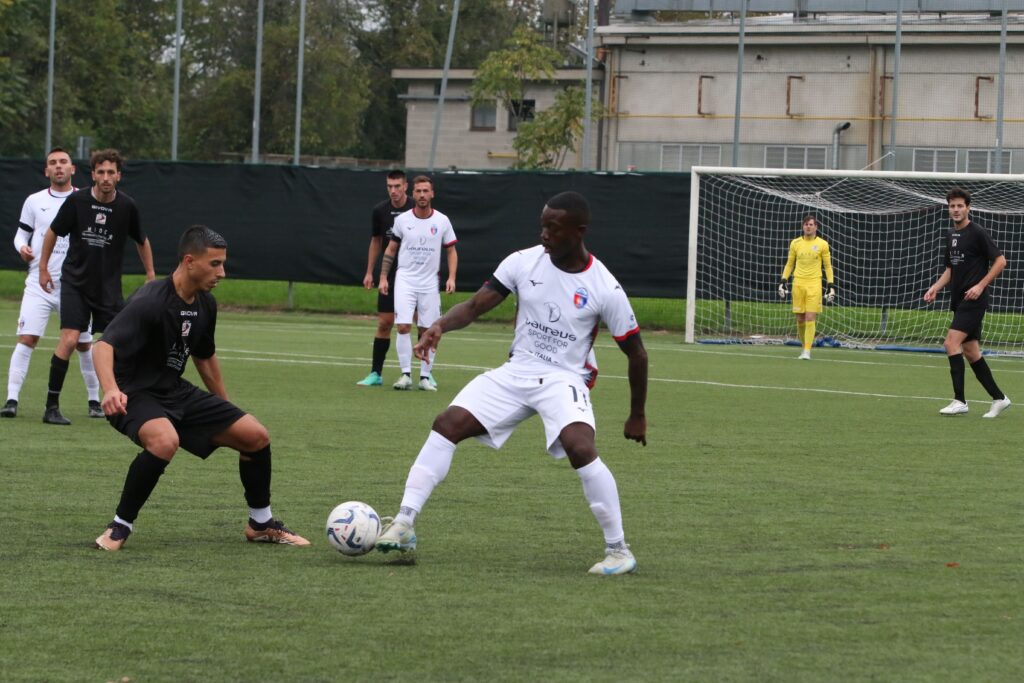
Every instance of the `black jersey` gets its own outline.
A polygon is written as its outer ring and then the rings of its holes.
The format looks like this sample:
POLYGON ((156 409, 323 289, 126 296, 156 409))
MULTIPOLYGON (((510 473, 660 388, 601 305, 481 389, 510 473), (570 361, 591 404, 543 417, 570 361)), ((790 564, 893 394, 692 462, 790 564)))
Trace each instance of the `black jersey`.
POLYGON ((198 292, 192 303, 187 303, 178 296, 172 277, 147 283, 135 293, 105 330, 102 340, 115 348, 115 377, 122 392, 127 393, 144 389, 156 392, 166 392, 177 386, 190 355, 202 359, 210 358, 215 352, 214 338, 217 313, 216 299, 208 292, 198 292))
POLYGON ((416 205, 410 197, 406 197, 404 205, 400 208, 395 208, 389 199, 377 204, 372 211, 372 237, 382 236, 382 254, 386 249, 392 237, 391 230, 393 226, 395 217, 413 208, 416 205))
POLYGON ((1002 254, 988 233, 972 220, 962 230, 951 229, 947 237, 945 265, 951 269, 950 291, 951 295, 951 310, 956 310, 962 303, 967 306, 985 309, 989 302, 989 290, 988 286, 977 300, 964 301, 964 293, 983 279, 989 270, 992 262, 1002 254))
POLYGON ((92 196, 91 187, 70 194, 57 213, 50 227, 57 236, 70 236, 67 254, 62 267, 62 281, 70 284, 92 300, 108 302, 122 301, 121 280, 125 242, 129 236, 138 244, 144 244, 146 236, 141 227, 139 214, 135 201, 119 190, 110 203, 99 202, 92 196))

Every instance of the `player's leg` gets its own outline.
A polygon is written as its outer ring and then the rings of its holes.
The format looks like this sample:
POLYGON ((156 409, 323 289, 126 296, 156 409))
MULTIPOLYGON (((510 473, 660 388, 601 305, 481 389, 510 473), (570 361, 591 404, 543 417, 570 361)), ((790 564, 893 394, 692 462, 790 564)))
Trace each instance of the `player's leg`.
POLYGON ((395 318, 394 311, 394 295, 393 282, 387 295, 378 292, 377 306, 378 316, 377 327, 373 343, 371 373, 357 384, 363 386, 378 386, 382 385, 383 368, 386 356, 390 348, 391 338, 391 331, 394 325, 395 318))
POLYGON ((802 348, 799 359, 810 359, 809 350, 805 345, 806 336, 807 296, 807 288, 798 281, 794 281, 792 287, 792 310, 796 317, 797 327, 797 338, 802 348))
POLYGON ((965 314, 959 312, 954 314, 954 319, 944 341, 944 346, 949 364, 954 397, 953 401, 948 405, 940 410, 940 414, 947 415, 956 415, 968 412, 968 406, 965 399, 964 384, 965 366, 964 362, 963 345, 968 335, 967 330, 957 328, 964 327, 965 314))
MULTIPOLYGON (((417 320, 418 330, 420 335, 441 316, 440 292, 431 292, 420 295, 417 310, 417 320)), ((433 365, 436 354, 435 350, 431 350, 428 355, 428 360, 421 360, 419 389, 429 391, 437 391, 437 384, 432 372, 433 365)))
POLYGON ((407 390, 412 388, 411 369, 413 354, 413 345, 411 335, 414 314, 417 303, 417 293, 399 281, 395 286, 395 321, 397 330, 396 335, 396 348, 401 374, 398 380, 393 384, 393 388, 401 390, 407 390))
POLYGON ((53 301, 57 298, 51 294, 45 294, 37 287, 26 287, 20 307, 17 332, 17 342, 12 354, 9 367, 7 400, 0 412, 0 417, 8 417, 12 418, 16 416, 20 392, 28 373, 31 356, 39 340, 45 333, 50 314, 55 307, 53 301))
POLYGON ((149 395, 133 394, 129 400, 128 414, 111 419, 113 426, 144 448, 129 466, 114 519, 95 541, 96 548, 115 552, 121 549, 134 527, 134 522, 143 506, 151 495, 167 466, 178 450, 179 442, 178 433, 159 402, 149 395))
POLYGON ((982 353, 980 344, 981 330, 981 319, 977 325, 966 338, 962 346, 964 356, 978 380, 992 399, 991 407, 982 417, 987 418, 994 418, 1011 405, 1011 401, 998 386, 994 379, 990 368, 982 353))
MULTIPOLYGON (((267 430, 253 415, 242 413, 224 429, 219 431, 208 440, 211 448, 190 443, 193 434, 199 442, 203 440, 202 433, 209 430, 190 420, 189 427, 196 424, 195 430, 190 429, 189 450, 203 457, 215 448, 224 446, 239 451, 239 474, 249 512, 249 518, 244 533, 249 542, 263 542, 299 546, 309 546, 310 542, 287 528, 282 521, 273 517, 270 501, 272 472, 271 441, 267 430)), ((242 411, 232 404, 218 397, 196 390, 197 399, 189 413, 200 413, 204 424, 209 425, 230 420, 242 411), (217 418, 218 413, 224 417, 217 418)))
POLYGON ((614 476, 598 454, 595 443, 595 420, 587 387, 575 379, 564 381, 546 382, 542 388, 538 388, 533 406, 544 422, 549 452, 557 457, 564 453, 579 477, 590 510, 601 527, 605 543, 605 558, 589 569, 590 573, 601 575, 618 575, 636 571, 637 563, 625 540, 617 485, 614 476))
POLYGON ((54 354, 51 359, 46 407, 42 421, 49 424, 69 425, 70 421, 61 414, 59 407, 59 400, 69 365, 69 359, 77 344, 82 331, 89 329, 92 311, 86 299, 74 288, 61 282, 60 299, 60 314, 61 332, 54 354))
POLYGON ((802 348, 808 359, 810 358, 810 354, 816 334, 816 318, 817 312, 808 309, 804 316, 804 336, 802 342, 802 348))

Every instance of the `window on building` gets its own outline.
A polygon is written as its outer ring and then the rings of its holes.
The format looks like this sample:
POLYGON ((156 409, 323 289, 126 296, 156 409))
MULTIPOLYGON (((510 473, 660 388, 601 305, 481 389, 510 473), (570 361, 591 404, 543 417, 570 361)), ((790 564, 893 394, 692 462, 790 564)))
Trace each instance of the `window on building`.
POLYGON ((533 121, 535 114, 535 100, 512 100, 509 114, 508 127, 508 131, 516 131, 520 122, 524 122, 533 121))
POLYGON ((660 171, 689 171, 693 166, 704 165, 716 166, 721 164, 721 145, 683 144, 662 144, 661 151, 660 171))
POLYGON ((936 172, 957 172, 957 150, 953 149, 937 149, 915 148, 913 159, 913 171, 936 172))
POLYGON ((803 169, 825 169, 827 160, 827 148, 823 146, 795 146, 767 145, 764 152, 764 166, 768 168, 803 169))
MULTIPOLYGON (((996 154, 994 150, 967 150, 966 171, 970 173, 996 173, 996 154)), ((1002 155, 1002 164, 999 172, 1004 173, 1011 173, 1011 165, 1012 155, 1010 151, 1003 150, 1002 155)))
POLYGON ((478 131, 496 131, 496 118, 497 112, 496 107, 496 103, 492 101, 475 105, 472 107, 471 118, 471 130, 478 131))

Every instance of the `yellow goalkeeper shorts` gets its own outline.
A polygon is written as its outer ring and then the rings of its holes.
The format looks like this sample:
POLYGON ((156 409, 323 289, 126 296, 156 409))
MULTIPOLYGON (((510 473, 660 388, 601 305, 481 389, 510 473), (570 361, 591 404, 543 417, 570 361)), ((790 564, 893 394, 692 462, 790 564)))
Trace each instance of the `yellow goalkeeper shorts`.
POLYGON ((802 283, 794 281, 792 287, 792 311, 799 314, 809 312, 820 313, 822 310, 822 288, 820 282, 806 283, 802 283))

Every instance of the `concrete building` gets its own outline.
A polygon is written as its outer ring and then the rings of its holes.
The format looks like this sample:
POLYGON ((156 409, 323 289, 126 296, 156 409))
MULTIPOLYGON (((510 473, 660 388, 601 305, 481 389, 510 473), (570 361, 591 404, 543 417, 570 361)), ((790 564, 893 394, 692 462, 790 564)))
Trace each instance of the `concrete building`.
MULTIPOLYGON (((746 20, 737 157, 738 166, 995 172, 998 147, 1002 146, 1001 171, 1024 173, 1024 15, 1011 13, 1007 22, 1003 97, 1000 103, 1000 16, 985 14, 915 13, 903 15, 898 80, 895 73, 896 20, 894 14, 841 14, 752 16, 746 20), (895 146, 891 146, 896 101, 895 146), (997 116, 1002 105, 1002 139, 997 116)), ((694 165, 732 165, 735 124, 739 21, 733 18, 670 23, 645 20, 643 14, 623 13, 597 29, 597 44, 604 68, 593 72, 607 116, 593 128, 592 159, 588 167, 608 170, 685 171, 694 165)), ((508 168, 513 134, 501 120, 492 131, 474 131, 474 113, 465 97, 473 72, 461 71, 450 76, 449 92, 464 99, 447 101, 436 167, 508 168)), ((440 70, 397 70, 394 77, 409 81, 406 163, 423 167, 429 150, 440 70)), ((556 85, 537 85, 532 91, 538 111, 552 100, 556 85)), ((580 83, 583 70, 559 72, 560 78, 580 83)), ((582 167, 578 155, 565 166, 582 167)))

